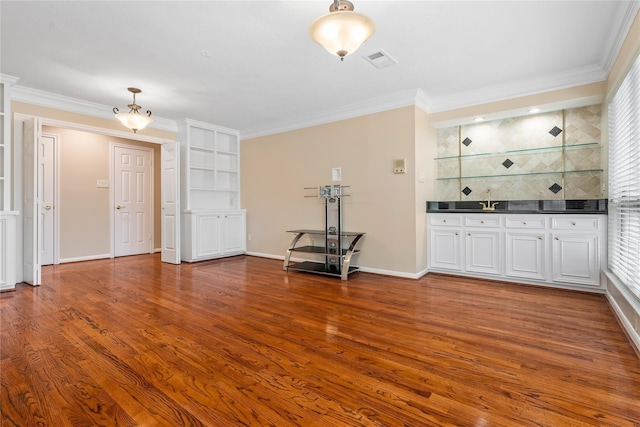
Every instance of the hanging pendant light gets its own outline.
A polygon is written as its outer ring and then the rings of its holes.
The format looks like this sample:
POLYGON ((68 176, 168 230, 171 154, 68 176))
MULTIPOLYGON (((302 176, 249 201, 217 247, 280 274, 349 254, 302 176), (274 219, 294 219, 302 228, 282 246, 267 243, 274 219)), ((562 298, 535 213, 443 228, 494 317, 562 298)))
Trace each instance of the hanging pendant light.
POLYGON ((329 9, 330 13, 320 17, 313 22, 309 30, 311 38, 316 42, 321 45, 330 53, 339 56, 343 62, 345 56, 354 52, 367 40, 371 37, 375 31, 375 26, 372 20, 365 15, 355 12, 353 4, 349 1, 345 0, 334 0, 329 9))
POLYGON ((143 115, 138 112, 142 108, 136 104, 136 94, 141 93, 140 89, 129 86, 128 91, 133 93, 133 103, 128 105, 130 110, 126 113, 120 113, 118 108, 114 106, 113 111, 116 118, 125 126, 130 129, 135 133, 139 130, 145 127, 153 121, 151 117, 151 111, 146 111, 147 115, 143 115))

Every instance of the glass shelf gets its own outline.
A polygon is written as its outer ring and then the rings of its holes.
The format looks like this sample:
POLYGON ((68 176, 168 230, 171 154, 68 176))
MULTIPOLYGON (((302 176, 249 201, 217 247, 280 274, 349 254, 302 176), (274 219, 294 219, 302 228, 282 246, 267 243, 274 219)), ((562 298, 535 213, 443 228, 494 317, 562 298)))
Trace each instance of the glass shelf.
POLYGON ((445 160, 481 157, 498 156, 518 154, 526 154, 538 152, 551 151, 556 150, 560 151, 564 149, 570 149, 592 147, 598 146, 600 142, 591 142, 582 144, 564 145, 543 147, 522 149, 488 153, 482 153, 463 155, 437 157, 433 160, 445 160))
POLYGON ((603 169, 590 169, 586 170, 560 171, 544 172, 522 173, 491 175, 460 176, 443 178, 436 178, 437 181, 447 181, 463 179, 491 178, 509 178, 519 176, 528 176, 562 174, 588 173, 591 172, 603 172, 603 169))
POLYGON ((213 167, 205 166, 197 166, 193 165, 192 164, 191 169, 196 170, 212 171, 217 170, 213 167))
POLYGON ((216 152, 215 148, 211 148, 207 147, 194 145, 192 144, 189 148, 194 151, 195 151, 216 152))

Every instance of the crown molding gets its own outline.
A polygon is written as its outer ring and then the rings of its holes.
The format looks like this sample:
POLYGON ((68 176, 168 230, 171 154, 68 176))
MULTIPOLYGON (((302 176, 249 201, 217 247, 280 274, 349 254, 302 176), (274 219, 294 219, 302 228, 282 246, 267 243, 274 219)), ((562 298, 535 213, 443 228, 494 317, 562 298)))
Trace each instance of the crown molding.
MULTIPOLYGON (((14 86, 11 90, 10 95, 12 100, 45 107, 106 119, 114 119, 111 107, 104 105, 43 91, 22 86, 14 86)), ((148 127, 169 131, 177 132, 177 125, 176 121, 153 116, 153 121, 148 127)))
POLYGON ((629 1, 626 7, 622 6, 619 14, 623 16, 619 19, 614 20, 622 24, 618 27, 618 31, 611 34, 607 44, 610 49, 605 49, 605 53, 601 59, 602 68, 606 71, 607 77, 613 67, 618 56, 621 48, 636 17, 640 11, 640 1, 629 1))
POLYGON ((0 82, 5 85, 12 86, 19 80, 19 77, 15 77, 10 75, 4 74, 0 74, 0 82))
MULTIPOLYGON (((604 95, 595 95, 592 96, 577 98, 545 104, 536 104, 540 111, 534 114, 538 114, 566 109, 583 107, 591 105, 600 104, 604 101, 604 95)), ((495 120, 525 116, 526 115, 533 115, 529 111, 529 107, 518 108, 500 111, 482 115, 485 122, 495 120)), ((436 129, 446 128, 471 124, 475 123, 476 116, 467 116, 453 119, 440 121, 431 124, 436 129)))
POLYGON ((487 87, 479 90, 465 92, 448 96, 431 98, 429 113, 440 112, 522 97, 558 90, 604 81, 607 74, 598 64, 570 70, 530 80, 487 87))
POLYGON ((424 91, 422 89, 418 89, 417 92, 415 99, 415 103, 416 107, 420 108, 423 112, 428 113, 429 111, 429 105, 431 101, 431 97, 424 91))
POLYGON ((418 92, 423 93, 418 89, 411 89, 368 100, 363 102, 347 105, 329 110, 279 122, 272 125, 258 128, 240 130, 241 139, 248 139, 296 130, 363 116, 404 107, 412 105, 416 105, 416 101, 418 92))

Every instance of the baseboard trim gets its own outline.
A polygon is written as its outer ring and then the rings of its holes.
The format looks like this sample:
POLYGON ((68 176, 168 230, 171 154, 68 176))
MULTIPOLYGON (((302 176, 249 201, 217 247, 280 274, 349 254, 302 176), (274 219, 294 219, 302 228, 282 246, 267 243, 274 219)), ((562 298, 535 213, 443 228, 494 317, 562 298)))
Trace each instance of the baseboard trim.
POLYGON ((86 256, 81 257, 63 258, 60 259, 60 263, 68 263, 86 261, 104 259, 111 258, 111 254, 100 254, 96 255, 92 255, 86 256))
MULTIPOLYGON (((618 321, 624 330, 624 331, 629 338, 634 349, 640 359, 640 335, 633 326, 612 294, 606 288, 605 295, 618 321)), ((618 284, 616 279, 606 271, 605 272, 608 282, 618 290, 635 311, 637 307, 635 302, 626 295, 628 291, 618 284)))
MULTIPOLYGON (((360 271, 375 274, 397 277, 403 278, 418 279, 428 273, 427 268, 417 273, 411 273, 401 272, 390 270, 378 269, 366 267, 358 266, 360 271)), ((264 258, 284 260, 285 256, 254 252, 247 252, 246 254, 250 256, 254 256, 264 258)), ((307 261, 309 259, 292 257, 290 261, 299 262, 307 261)))

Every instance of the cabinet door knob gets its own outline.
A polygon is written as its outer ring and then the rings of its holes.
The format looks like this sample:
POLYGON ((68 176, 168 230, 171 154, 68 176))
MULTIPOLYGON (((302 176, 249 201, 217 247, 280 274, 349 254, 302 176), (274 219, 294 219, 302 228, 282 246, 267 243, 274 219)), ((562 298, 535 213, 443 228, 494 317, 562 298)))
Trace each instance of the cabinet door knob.
POLYGON ((574 222, 570 223, 574 226, 576 225, 576 222, 574 222))
POLYGON ((544 238, 542 236, 538 236, 538 239, 541 240, 544 238))
POLYGON ((45 208, 43 209, 47 210, 51 210, 52 206, 51 205, 47 205, 43 207, 45 208))
POLYGON ((484 220, 479 221, 482 223, 480 224, 484 224, 484 220))
POLYGON ((448 221, 445 219, 444 218, 443 223, 446 223, 448 221))
POLYGON ((116 208, 118 210, 125 208, 123 207, 125 206, 117 205, 116 208))
POLYGON ((469 233, 466 235, 471 236, 471 234, 469 233))
POLYGON ((525 221, 523 221, 523 225, 526 225, 528 223, 525 221))
POLYGON ((557 237, 555 237, 555 240, 559 240, 559 238, 557 237))
POLYGON ((456 232, 455 235, 458 236, 459 234, 460 233, 456 232))

